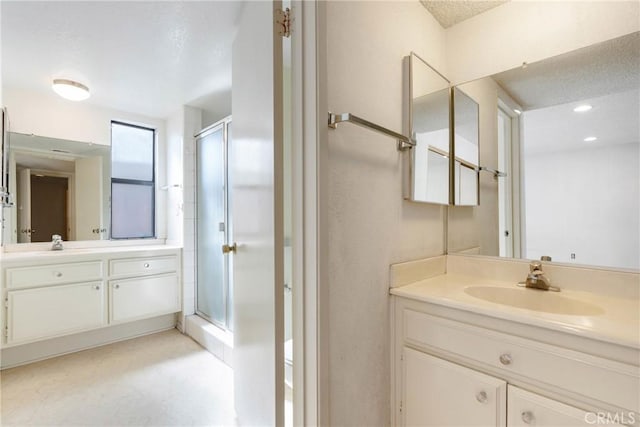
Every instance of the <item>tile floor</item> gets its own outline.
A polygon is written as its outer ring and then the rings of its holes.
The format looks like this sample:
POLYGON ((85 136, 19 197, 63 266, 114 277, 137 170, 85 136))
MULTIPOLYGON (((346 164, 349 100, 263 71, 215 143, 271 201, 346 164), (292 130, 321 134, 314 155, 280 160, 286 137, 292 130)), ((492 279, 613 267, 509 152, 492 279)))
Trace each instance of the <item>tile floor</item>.
POLYGON ((55 358, 0 372, 0 426, 197 426, 236 425, 233 407, 233 376, 230 368, 189 338, 174 330, 151 335, 55 358))

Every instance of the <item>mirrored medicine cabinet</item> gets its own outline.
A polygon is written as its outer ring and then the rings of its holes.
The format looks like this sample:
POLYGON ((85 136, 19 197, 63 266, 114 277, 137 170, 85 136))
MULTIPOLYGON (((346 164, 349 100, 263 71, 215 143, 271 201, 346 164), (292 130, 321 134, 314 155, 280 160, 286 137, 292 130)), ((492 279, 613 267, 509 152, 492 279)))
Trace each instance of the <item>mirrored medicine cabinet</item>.
POLYGON ((416 145, 410 150, 409 183, 405 198, 411 201, 446 205, 475 206, 479 204, 479 135, 478 131, 479 111, 478 103, 458 87, 452 87, 449 81, 439 72, 416 54, 412 52, 406 59, 407 73, 409 132, 416 145))

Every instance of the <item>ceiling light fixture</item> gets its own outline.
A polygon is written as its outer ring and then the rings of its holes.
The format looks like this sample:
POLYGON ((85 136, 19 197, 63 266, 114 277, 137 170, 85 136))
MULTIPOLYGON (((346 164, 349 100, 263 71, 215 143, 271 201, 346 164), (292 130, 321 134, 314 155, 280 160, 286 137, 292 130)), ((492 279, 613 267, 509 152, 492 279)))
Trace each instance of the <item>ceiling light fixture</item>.
POLYGON ((518 109, 514 109, 514 112, 519 115, 523 112, 522 111, 518 109))
POLYGON ((575 112, 584 112, 588 111, 592 109, 592 106, 588 104, 584 104, 576 107, 572 110, 575 112))
POLYGON ((89 88, 82 84, 71 80, 65 79, 54 79, 53 81, 52 88, 57 94, 66 99, 74 101, 79 101, 87 99, 90 95, 89 88))
POLYGON ((592 136, 584 138, 584 141, 587 142, 592 142, 598 139, 596 138, 598 137, 592 136))

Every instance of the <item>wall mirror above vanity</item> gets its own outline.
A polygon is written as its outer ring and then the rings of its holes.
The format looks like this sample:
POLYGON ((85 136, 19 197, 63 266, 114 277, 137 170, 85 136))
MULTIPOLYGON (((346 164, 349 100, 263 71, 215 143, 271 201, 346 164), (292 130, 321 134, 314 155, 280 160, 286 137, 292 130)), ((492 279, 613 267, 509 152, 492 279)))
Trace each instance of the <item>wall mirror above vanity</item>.
POLYGON ((506 173, 507 177, 495 177, 490 174, 480 174, 480 207, 448 207, 448 252, 533 259, 549 257, 555 262, 622 268, 640 269, 640 72, 640 32, 625 36, 459 85, 480 104, 480 162, 506 173))
POLYGON ((65 240, 95 240, 108 239, 108 229, 110 210, 110 174, 111 155, 109 146, 76 141, 10 132, 8 136, 7 169, 11 205, 4 208, 4 225, 3 244, 49 242, 53 234, 58 234, 65 240))

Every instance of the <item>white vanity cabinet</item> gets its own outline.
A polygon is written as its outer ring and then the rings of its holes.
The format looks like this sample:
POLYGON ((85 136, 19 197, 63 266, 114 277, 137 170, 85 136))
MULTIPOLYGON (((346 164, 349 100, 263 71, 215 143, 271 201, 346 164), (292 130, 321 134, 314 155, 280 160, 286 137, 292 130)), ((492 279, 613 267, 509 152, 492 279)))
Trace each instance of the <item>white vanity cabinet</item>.
POLYGON ((178 260, 176 256, 166 256, 164 257, 151 257, 116 259, 110 261, 110 278, 120 278, 109 282, 109 294, 110 322, 117 323, 180 311, 180 284, 176 273, 178 260))
POLYGON ((10 347, 101 328, 113 325, 175 313, 181 311, 181 282, 180 249, 134 249, 116 250, 112 248, 103 251, 89 250, 74 254, 73 251, 31 257, 21 254, 2 256, 3 300, 1 321, 4 332, 2 347, 10 347))
MULTIPOLYGON (((393 296, 393 387, 394 425, 415 426, 528 426, 548 427, 605 425, 638 425, 640 406, 640 369, 633 361, 612 360, 624 353, 613 345, 610 354, 614 357, 606 358, 569 348, 570 337, 566 338, 567 347, 562 346, 563 338, 552 344, 528 338, 524 327, 505 321, 495 321, 492 328, 473 323, 481 318, 458 310, 393 296)), ((607 349, 607 344, 582 342, 585 348, 607 349)), ((485 316, 487 325, 494 321, 485 316)))

